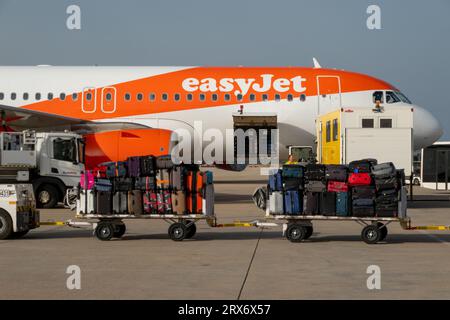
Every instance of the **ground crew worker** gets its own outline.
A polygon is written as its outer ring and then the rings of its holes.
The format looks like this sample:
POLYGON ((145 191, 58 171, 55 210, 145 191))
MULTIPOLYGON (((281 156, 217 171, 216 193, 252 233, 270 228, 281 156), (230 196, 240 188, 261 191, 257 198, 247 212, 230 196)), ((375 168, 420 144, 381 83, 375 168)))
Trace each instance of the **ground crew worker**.
POLYGON ((286 164, 297 164, 296 160, 295 162, 293 156, 294 155, 290 155, 289 154, 288 159, 285 163, 286 164))

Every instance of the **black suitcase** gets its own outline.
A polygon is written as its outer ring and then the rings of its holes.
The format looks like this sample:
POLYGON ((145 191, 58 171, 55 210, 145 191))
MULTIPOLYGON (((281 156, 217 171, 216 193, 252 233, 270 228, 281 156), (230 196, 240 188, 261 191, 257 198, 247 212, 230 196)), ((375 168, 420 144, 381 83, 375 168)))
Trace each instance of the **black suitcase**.
POLYGON ((283 180, 284 186, 284 190, 289 191, 299 190, 303 189, 303 184, 301 179, 297 178, 284 178, 284 182, 283 180))
POLYGON ((352 204, 353 207, 357 207, 372 206, 374 205, 374 200, 366 198, 360 198, 358 199, 353 199, 352 204))
POLYGON ((133 180, 133 178, 117 178, 113 180, 113 192, 122 191, 130 191, 132 190, 134 185, 133 180))
POLYGON ((346 182, 347 180, 347 175, 348 171, 347 166, 343 165, 327 165, 325 171, 325 175, 327 180, 333 181, 337 181, 346 182))
POLYGON ((305 170, 305 179, 311 181, 320 181, 325 179, 325 165, 317 164, 307 164, 305 170))
POLYGON ((352 216, 357 217, 374 217, 375 215, 374 207, 372 206, 353 206, 352 209, 352 216))
POLYGON ((106 191, 97 191, 96 196, 96 213, 102 215, 107 215, 112 214, 112 192, 106 191))
POLYGON ((376 191, 375 187, 371 186, 355 186, 351 188, 352 198, 352 199, 367 198, 374 199, 376 195, 376 191))
POLYGON ((322 192, 326 191, 326 186, 325 182, 321 181, 309 181, 305 183, 305 190, 309 191, 310 192, 322 192))
POLYGON ((303 202, 303 214, 308 215, 315 215, 319 214, 319 205, 320 193, 312 192, 306 192, 304 193, 303 202))
POLYGON ((371 169, 373 165, 374 161, 370 161, 374 159, 365 159, 361 160, 358 160, 350 162, 348 166, 350 172, 367 173, 371 173, 371 169))
POLYGON ((156 161, 154 156, 148 155, 150 156, 141 156, 139 159, 140 170, 140 174, 142 177, 149 176, 155 176, 156 172, 156 161))
POLYGON ((380 208, 376 207, 375 212, 376 210, 376 216, 379 217, 397 217, 398 215, 398 207, 396 208, 390 208, 384 209, 386 208, 380 208))
POLYGON ((320 205, 319 203, 320 213, 323 215, 329 216, 336 215, 336 193, 332 192, 322 192, 320 195, 320 205))
POLYGON ((398 178, 395 176, 391 177, 381 179, 379 178, 375 178, 375 184, 377 191, 380 191, 390 189, 398 189, 398 178))
POLYGON ((136 178, 135 183, 135 189, 143 191, 156 190, 157 187, 156 182, 156 178, 152 176, 145 176, 147 177, 142 177, 136 178))

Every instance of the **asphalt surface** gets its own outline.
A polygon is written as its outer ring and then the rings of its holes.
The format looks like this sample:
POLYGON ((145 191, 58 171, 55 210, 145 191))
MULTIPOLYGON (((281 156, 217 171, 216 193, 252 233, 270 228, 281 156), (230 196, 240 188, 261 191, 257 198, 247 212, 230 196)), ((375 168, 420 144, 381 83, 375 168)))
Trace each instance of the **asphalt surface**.
MULTIPOLYGON (((162 221, 127 221, 127 233, 123 238, 103 243, 92 236, 92 230, 53 226, 44 226, 31 232, 21 240, 0 240, 0 299, 450 299, 450 231, 405 231, 397 224, 390 224, 387 241, 374 245, 367 245, 360 240, 361 226, 353 222, 314 222, 314 233, 310 240, 300 243, 292 243, 281 236, 281 227, 261 230, 254 228, 210 228, 203 221, 197 224, 197 235, 192 239, 177 243, 167 238, 168 223, 162 221), (372 265, 379 266, 381 289, 369 290, 367 286, 367 268, 372 265), (72 265, 80 267, 80 290, 67 288, 67 268, 72 265)), ((250 168, 241 173, 214 170, 216 183, 216 212, 220 222, 263 218, 264 214, 252 202, 251 195, 256 187, 265 183, 265 177, 260 177, 258 168, 250 168)), ((415 201, 409 203, 409 213, 415 225, 442 224, 450 225, 450 192, 437 192, 415 188, 415 201)), ((74 214, 67 209, 41 210, 42 221, 71 219, 74 214)))

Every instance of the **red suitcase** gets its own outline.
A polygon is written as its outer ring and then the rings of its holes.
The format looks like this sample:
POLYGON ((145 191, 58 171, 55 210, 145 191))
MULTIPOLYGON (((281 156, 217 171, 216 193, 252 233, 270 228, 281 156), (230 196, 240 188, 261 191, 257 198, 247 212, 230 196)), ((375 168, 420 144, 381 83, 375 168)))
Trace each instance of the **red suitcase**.
POLYGON ((328 181, 327 191, 330 192, 348 192, 348 184, 344 182, 336 181, 328 181))
POLYGON ((348 184, 351 186, 368 185, 370 185, 372 181, 372 180, 369 173, 350 173, 349 176, 348 180, 348 184))
POLYGON ((202 191, 203 179, 201 171, 188 171, 186 179, 187 192, 186 201, 186 208, 189 213, 194 214, 202 214, 202 191))

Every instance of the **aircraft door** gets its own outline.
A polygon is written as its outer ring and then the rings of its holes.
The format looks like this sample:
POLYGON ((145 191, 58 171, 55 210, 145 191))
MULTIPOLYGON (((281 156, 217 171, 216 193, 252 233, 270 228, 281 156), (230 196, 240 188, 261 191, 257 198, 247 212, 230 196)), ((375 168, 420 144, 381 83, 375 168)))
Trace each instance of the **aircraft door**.
POLYGON ((334 76, 322 75, 317 77, 317 84, 318 104, 318 108, 317 110, 319 115, 327 112, 341 107, 341 85, 339 76, 334 76))

